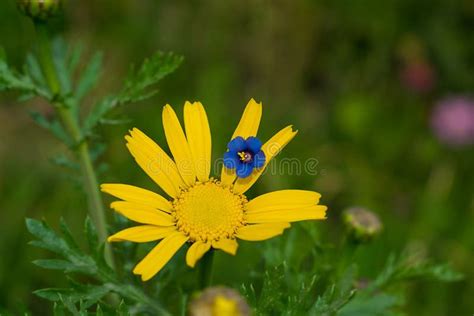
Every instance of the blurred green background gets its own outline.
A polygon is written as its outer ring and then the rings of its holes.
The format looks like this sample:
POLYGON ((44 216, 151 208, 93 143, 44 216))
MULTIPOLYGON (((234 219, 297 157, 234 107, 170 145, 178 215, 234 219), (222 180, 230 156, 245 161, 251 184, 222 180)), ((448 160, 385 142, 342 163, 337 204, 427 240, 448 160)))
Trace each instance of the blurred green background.
MULTIPOLYGON (((449 147, 439 142, 430 129, 430 115, 436 101, 450 95, 470 95, 474 88, 474 1, 413 1, 407 0, 327 1, 307 0, 285 1, 151 1, 104 0, 100 1, 69 1, 62 28, 67 41, 84 44, 87 56, 100 49, 105 54, 105 68, 100 85, 95 91, 98 96, 118 87, 131 62, 136 64, 159 49, 184 55, 185 61, 177 72, 163 80, 158 97, 121 111, 131 119, 127 124, 102 128, 102 139, 110 145, 102 159, 110 168, 99 177, 101 182, 117 181, 153 188, 152 183, 133 161, 125 148, 123 138, 129 128, 137 126, 161 143, 165 142, 161 125, 161 107, 168 102, 180 112, 185 100, 200 100, 207 109, 213 135, 213 158, 220 157, 245 105, 252 96, 265 105, 260 135, 264 140, 286 124, 293 124, 300 132, 281 156, 303 159, 317 158, 317 175, 301 174, 265 175, 251 191, 250 196, 287 187, 315 189, 323 194, 323 203, 330 207, 327 223, 318 223, 323 241, 337 244, 341 234, 340 214, 343 209, 354 205, 367 207, 381 216, 385 228, 381 237, 357 255, 363 274, 369 277, 382 266, 388 254, 414 248, 437 261, 447 261, 466 276, 464 281, 442 286, 428 281, 412 283, 407 290, 407 315, 471 315, 474 310, 474 264, 474 154, 472 146, 449 147)), ((38 315, 50 308, 50 304, 30 294, 34 289, 64 285, 64 278, 33 266, 30 261, 46 254, 26 244, 31 238, 25 230, 24 217, 44 218, 56 228, 60 217, 64 216, 77 236, 81 236, 86 207, 80 187, 70 180, 69 173, 50 162, 51 156, 65 150, 53 137, 33 123, 28 114, 30 109, 48 112, 48 107, 39 100, 19 104, 14 93, 2 93, 0 97, 0 309, 18 312, 29 310, 38 315)), ((18 13, 13 0, 0 1, 0 45, 4 47, 11 63, 20 68, 32 47, 33 27, 30 21, 18 13)), ((220 256, 219 263, 237 265, 232 257, 220 256)), ((236 259, 247 267, 244 250, 236 259)))

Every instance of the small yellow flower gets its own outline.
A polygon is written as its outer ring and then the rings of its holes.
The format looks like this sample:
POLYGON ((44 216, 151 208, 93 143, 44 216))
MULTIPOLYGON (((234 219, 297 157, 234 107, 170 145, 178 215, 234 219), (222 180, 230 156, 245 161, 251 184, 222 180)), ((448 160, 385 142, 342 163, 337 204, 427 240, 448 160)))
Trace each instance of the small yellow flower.
POLYGON ((189 306, 189 316, 248 316, 251 314, 251 310, 244 298, 236 291, 230 288, 219 286, 215 287, 210 287, 205 289, 205 290, 192 300, 189 306))
MULTIPOLYGON (((168 104, 164 107, 162 116, 165 135, 174 160, 167 155, 161 147, 139 130, 135 128, 126 136, 127 146, 138 164, 171 198, 171 201, 156 193, 134 186, 122 184, 102 184, 102 190, 122 200, 111 203, 111 208, 133 221, 144 224, 123 230, 109 237, 108 242, 120 241, 147 242, 163 239, 132 271, 146 281, 158 273, 177 251, 186 243, 190 244, 186 257, 187 264, 191 267, 211 248, 220 249, 232 255, 236 253, 238 245, 237 240, 260 241, 279 235, 295 221, 325 219, 327 206, 318 205, 320 193, 302 190, 281 190, 261 195, 249 201, 244 194, 260 176, 271 159, 296 135, 291 126, 282 129, 261 146, 257 146, 256 136, 262 113, 262 105, 251 99, 231 139, 245 145, 247 139, 250 149, 245 151, 242 160, 237 159, 240 165, 234 169, 227 165, 223 167, 220 182, 209 177, 211 166, 211 135, 206 113, 201 103, 184 103, 184 132, 173 109, 168 104), (251 148, 255 148, 255 157, 258 161, 252 162, 253 152, 251 148)), ((232 146, 230 141, 228 154, 236 146, 232 146)))

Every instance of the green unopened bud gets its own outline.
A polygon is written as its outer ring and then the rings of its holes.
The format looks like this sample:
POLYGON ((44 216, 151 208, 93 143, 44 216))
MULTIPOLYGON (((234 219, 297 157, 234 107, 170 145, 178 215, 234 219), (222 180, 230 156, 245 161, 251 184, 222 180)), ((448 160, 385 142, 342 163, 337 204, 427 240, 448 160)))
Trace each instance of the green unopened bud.
POLYGON ((343 213, 343 220, 347 227, 350 235, 355 241, 360 242, 366 242, 372 239, 379 234, 383 227, 383 226, 378 216, 374 213, 370 211, 360 207, 355 207, 347 209, 343 213))
POLYGON ((20 10, 26 15, 36 20, 45 20, 51 17, 57 15, 61 11, 62 5, 63 0, 17 0, 17 4, 20 10))
POLYGON ((211 287, 206 289, 199 295, 191 301, 189 308, 189 314, 192 316, 249 316, 251 313, 250 308, 243 297, 236 291, 232 289, 224 287, 211 287))

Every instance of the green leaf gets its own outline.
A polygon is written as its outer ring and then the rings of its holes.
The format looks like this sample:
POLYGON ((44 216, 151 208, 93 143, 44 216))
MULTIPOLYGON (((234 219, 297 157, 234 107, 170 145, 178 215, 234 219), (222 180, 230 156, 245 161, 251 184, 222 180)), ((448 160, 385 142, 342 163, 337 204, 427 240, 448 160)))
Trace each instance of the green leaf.
POLYGON ((42 114, 38 112, 34 111, 30 111, 30 115, 33 120, 40 126, 46 129, 51 132, 54 136, 67 145, 71 147, 73 143, 72 141, 58 120, 55 119, 49 120, 42 114))
POLYGON ((102 64, 102 58, 103 56, 101 52, 97 52, 91 59, 82 74, 76 86, 74 94, 76 99, 78 102, 94 87, 98 80, 101 74, 102 64))
MULTIPOLYGON (((44 289, 34 292, 40 297, 60 303, 70 312, 77 315, 86 315, 87 308, 99 302, 107 293, 114 292, 135 303, 137 307, 148 310, 152 310, 160 315, 170 315, 157 300, 148 297, 142 289, 129 283, 120 281, 115 273, 107 264, 104 257, 104 244, 99 244, 96 231, 90 220, 86 218, 85 229, 90 249, 99 249, 92 257, 83 253, 77 246, 65 222, 61 222, 63 238, 55 233, 45 222, 32 219, 26 219, 27 230, 38 239, 29 243, 49 250, 63 257, 59 259, 45 259, 35 260, 34 264, 47 269, 61 270, 66 273, 74 273, 88 276, 88 279, 94 278, 99 284, 95 285, 88 284, 84 285, 69 278, 70 288, 44 289), (76 304, 80 304, 80 310, 77 309, 76 304)), ((126 306, 122 308, 122 315, 127 315, 126 306)))
POLYGON ((88 285, 78 289, 52 288, 37 290, 32 293, 42 298, 52 301, 66 301, 71 302, 73 305, 82 301, 85 308, 87 308, 98 302, 102 298, 110 292, 110 288, 105 285, 88 285))
POLYGON ((257 304, 257 295, 254 287, 253 284, 249 284, 248 286, 244 284, 242 284, 241 287, 241 291, 245 297, 248 303, 252 306, 256 306, 257 304))
POLYGON ((26 60, 26 68, 25 72, 27 72, 36 83, 44 87, 44 83, 46 82, 42 72, 41 68, 37 59, 33 54, 28 54, 26 60))
POLYGON ((337 282, 336 284, 333 284, 327 287, 323 294, 319 296, 314 304, 311 308, 311 310, 314 314, 321 315, 334 315, 353 299, 357 292, 354 288, 354 282, 355 280, 357 267, 354 265, 348 267, 344 273, 337 282))
POLYGON ((356 293, 356 290, 343 291, 339 291, 335 283, 326 289, 322 296, 319 296, 317 300, 311 309, 311 312, 317 315, 334 315, 342 308, 351 301, 356 293))
POLYGON ((30 233, 39 239, 34 245, 41 245, 41 247, 62 255, 67 256, 69 251, 67 244, 44 222, 33 219, 27 218, 26 221, 27 228, 30 233))
POLYGON ((64 307, 56 302, 55 302, 53 306, 53 315, 56 316, 65 316, 65 314, 64 307))
POLYGON ((97 316, 104 316, 104 314, 102 310, 100 303, 98 306, 97 304, 96 315, 97 316))
POLYGON ((121 94, 122 99, 135 102, 151 96, 155 93, 149 94, 145 93, 146 89, 155 84, 167 75, 175 71, 182 62, 184 57, 180 56, 177 56, 171 53, 156 52, 150 59, 146 59, 138 70, 139 71, 134 71, 133 66, 125 81, 124 88, 121 94))
POLYGON ((72 51, 69 56, 68 61, 68 70, 71 77, 72 77, 75 72, 80 61, 83 49, 83 47, 80 43, 78 44, 77 44, 72 47, 72 51))
POLYGON ((391 286, 391 285, 402 281, 420 279, 426 279, 444 282, 453 282, 461 280, 464 276, 462 274, 455 271, 447 264, 435 264, 425 260, 412 260, 408 257, 405 258, 401 257, 397 259, 395 255, 391 254, 389 257, 385 266, 379 275, 369 287, 368 290, 373 292, 391 286))
POLYGON ((45 269, 59 270, 63 270, 67 272, 73 272, 75 267, 75 266, 68 261, 59 259, 37 259, 39 260, 34 260, 33 263, 34 264, 45 269))
POLYGON ((51 159, 53 163, 61 167, 64 167, 75 171, 79 171, 80 169, 80 165, 77 163, 69 159, 69 158, 62 154, 59 154, 57 155, 51 159))
POLYGON ((86 236, 89 249, 90 252, 95 255, 98 253, 99 244, 98 239, 98 234, 95 226, 89 216, 87 216, 85 221, 84 230, 86 236))
POLYGON ((282 297, 286 291, 284 288, 285 269, 283 264, 273 267, 265 271, 262 289, 258 302, 258 310, 259 314, 267 315, 283 309, 282 297))
POLYGON ((64 272, 79 272, 88 275, 96 275, 98 268, 92 258, 82 253, 77 246, 68 231, 67 227, 62 228, 63 232, 67 237, 68 241, 66 241, 55 233, 46 223, 32 219, 26 219, 26 223, 28 231, 39 239, 32 241, 29 244, 47 249, 64 257, 69 264, 67 264, 59 260, 51 261, 45 260, 35 261, 35 264, 39 265, 45 268, 59 269, 62 265, 64 272))
POLYGON ((10 68, 7 63, 5 57, 0 60, 0 90, 10 90, 19 92, 23 94, 28 94, 40 96, 50 100, 51 97, 49 91, 40 86, 36 85, 31 77, 27 74, 20 74, 10 68))
POLYGON ((398 276, 398 279, 417 279, 421 278, 425 279, 429 279, 442 282, 453 282, 461 280, 464 278, 464 275, 456 271, 448 264, 433 264, 428 262, 424 262, 414 266, 407 267, 401 271, 398 276))
POLYGON ((115 95, 107 96, 96 104, 86 118, 84 124, 83 129, 85 135, 91 135, 93 130, 97 125, 102 123, 108 113, 112 110, 123 105, 140 101, 149 98, 155 94, 158 90, 149 90, 152 86, 156 84, 167 75, 175 71, 184 59, 171 53, 156 52, 150 59, 146 59, 136 72, 133 67, 124 82, 123 87, 119 93, 115 95))
POLYGON ((130 314, 127 306, 123 300, 122 300, 117 310, 117 316, 129 316, 130 314))
POLYGON ((61 37, 58 37, 53 40, 52 46, 53 56, 53 60, 55 67, 57 71, 57 75, 61 85, 61 90, 63 95, 70 94, 72 89, 71 78, 68 67, 67 54, 67 45, 61 37))
POLYGON ((79 249, 79 247, 75 241, 63 217, 60 217, 60 229, 66 242, 70 248, 75 250, 78 251, 79 249))
POLYGON ((374 296, 363 296, 357 297, 349 303, 342 308, 337 314, 339 316, 383 316, 396 315, 395 309, 401 306, 403 302, 400 298, 395 296, 382 293, 374 296))

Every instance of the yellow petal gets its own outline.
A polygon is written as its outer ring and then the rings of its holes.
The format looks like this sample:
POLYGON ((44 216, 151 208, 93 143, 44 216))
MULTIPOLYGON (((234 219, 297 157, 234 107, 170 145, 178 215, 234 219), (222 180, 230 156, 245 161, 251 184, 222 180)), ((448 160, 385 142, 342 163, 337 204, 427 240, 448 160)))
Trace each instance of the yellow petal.
POLYGON ((170 213, 172 208, 172 204, 166 199, 158 194, 148 190, 134 186, 130 185, 122 184, 101 184, 101 190, 111 195, 123 200, 152 207, 170 213))
POLYGON ((217 241, 212 241, 212 247, 218 249, 220 249, 232 255, 235 255, 238 247, 238 244, 236 240, 234 239, 221 239, 217 241))
POLYGON ((273 157, 277 155, 288 143, 292 138, 296 135, 297 131, 293 131, 292 126, 288 126, 280 131, 276 134, 262 146, 262 150, 265 154, 266 159, 264 167, 254 170, 250 176, 246 178, 239 178, 235 181, 233 189, 235 193, 240 194, 244 193, 253 185, 263 172, 273 157))
POLYGON ((221 174, 221 179, 220 179, 222 184, 228 186, 232 186, 236 178, 236 174, 235 169, 227 169, 223 164, 221 174))
POLYGON ((255 213, 251 213, 247 214, 246 219, 247 223, 265 223, 288 222, 292 222, 306 220, 312 220, 325 219, 327 207, 322 205, 315 205, 310 207, 302 208, 296 208, 284 210, 275 210, 255 213))
POLYGON ((118 201, 111 204, 111 208, 112 208, 124 216, 133 221, 145 224, 151 224, 161 226, 174 226, 173 216, 149 206, 147 206, 131 202, 122 201, 118 201))
POLYGON ((194 185, 196 175, 194 168, 194 163, 188 143, 180 123, 174 111, 170 105, 166 105, 163 109, 162 115, 165 134, 170 150, 174 158, 176 165, 183 180, 188 185, 194 185))
POLYGON ((158 240, 164 238, 177 230, 174 226, 168 227, 163 227, 152 225, 142 225, 125 229, 107 238, 108 242, 130 241, 139 243, 153 241, 158 240))
POLYGON ((231 139, 233 139, 239 136, 243 137, 245 139, 251 136, 256 136, 259 126, 262 114, 262 103, 258 103, 252 98, 248 103, 244 111, 240 121, 231 139))
POLYGON ((154 247, 142 261, 137 264, 133 271, 134 274, 141 275, 141 278, 144 282, 150 279, 157 273, 158 273, 171 258, 183 245, 189 238, 179 232, 175 232, 170 235, 161 241, 158 245, 154 247))
POLYGON ((261 195, 253 199, 246 204, 247 213, 254 213, 272 210, 282 210, 299 207, 302 208, 314 205, 318 203, 321 195, 318 193, 313 191, 299 190, 280 190, 261 195))
POLYGON ((264 224, 247 225, 240 228, 237 232, 236 236, 240 239, 250 241, 259 241, 268 239, 282 234, 285 229, 290 227, 290 223, 266 223, 264 224))
POLYGON ((186 135, 194 163, 197 178, 201 181, 205 181, 208 180, 211 166, 211 133, 206 113, 203 106, 200 102, 195 102, 192 104, 186 101, 184 108, 184 118, 186 135))
POLYGON ((127 147, 138 164, 169 196, 176 197, 180 191, 180 187, 185 187, 184 183, 181 178, 175 163, 171 159, 157 144, 138 129, 134 128, 125 138, 127 141, 127 147))
POLYGON ((210 249, 211 245, 209 242, 205 243, 199 241, 195 241, 188 250, 186 256, 186 262, 190 267, 194 268, 195 265, 198 260, 210 249))
MULTIPOLYGON (((258 131, 259 126, 262 114, 262 104, 257 102, 252 98, 248 103, 244 111, 240 121, 231 139, 231 140, 239 136, 240 136, 246 139, 251 136, 256 136, 258 131)), ((236 177, 235 170, 233 169, 228 169, 222 166, 221 179, 222 184, 230 186, 235 181, 236 177)))

